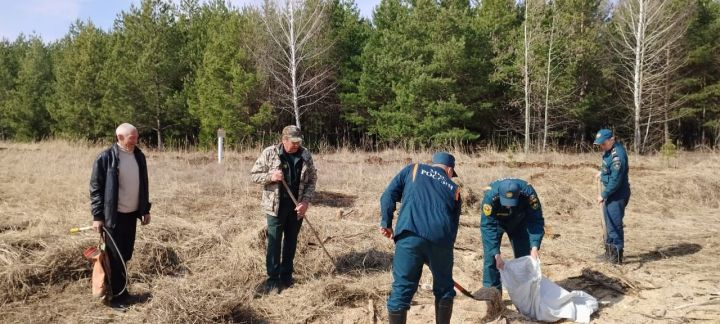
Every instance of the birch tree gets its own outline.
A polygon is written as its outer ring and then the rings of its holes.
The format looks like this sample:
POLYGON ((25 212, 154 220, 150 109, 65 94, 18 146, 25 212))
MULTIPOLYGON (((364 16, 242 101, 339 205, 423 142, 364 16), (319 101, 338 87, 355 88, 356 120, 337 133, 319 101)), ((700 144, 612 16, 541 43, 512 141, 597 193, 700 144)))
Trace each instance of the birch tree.
POLYGON ((554 0, 552 2, 551 16, 552 15, 550 28, 550 32, 547 56, 547 66, 545 88, 545 95, 543 117, 543 128, 542 151, 544 152, 547 147, 547 140, 549 128, 549 100, 551 84, 551 71, 552 63, 554 32, 555 34, 555 23, 556 19, 555 6, 556 1, 554 0))
POLYGON ((301 128, 301 116, 315 105, 321 102, 334 92, 336 85, 332 80, 334 67, 324 59, 333 45, 327 40, 326 33, 327 22, 326 11, 326 4, 321 0, 265 0, 261 17, 267 38, 267 46, 262 50, 259 58, 271 79, 272 92, 276 106, 292 114, 297 127, 301 128))
POLYGON ((530 93, 529 59, 530 48, 530 44, 528 32, 528 26, 530 18, 528 14, 529 1, 526 0, 524 4, 524 20, 523 24, 524 46, 523 74, 524 82, 524 96, 525 112, 524 116, 525 120, 524 143, 524 152, 528 154, 530 143, 530 125, 531 117, 530 112, 531 112, 529 99, 530 93))
POLYGON ((617 75, 632 95, 633 152, 638 153, 643 152, 652 125, 663 124, 669 117, 665 117, 667 112, 678 107, 678 103, 671 103, 667 93, 670 89, 668 76, 674 73, 683 65, 680 60, 671 60, 668 55, 677 49, 687 27, 686 18, 689 6, 673 6, 673 0, 626 0, 620 2, 615 17, 616 41, 612 43, 622 67, 617 75), (646 130, 643 137, 643 126, 646 130))

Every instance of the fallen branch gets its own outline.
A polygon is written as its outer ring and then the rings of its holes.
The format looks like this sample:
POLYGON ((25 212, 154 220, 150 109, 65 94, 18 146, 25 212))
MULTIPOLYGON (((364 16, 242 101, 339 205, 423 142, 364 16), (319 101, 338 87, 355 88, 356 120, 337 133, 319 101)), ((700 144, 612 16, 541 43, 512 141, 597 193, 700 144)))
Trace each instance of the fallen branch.
POLYGON ((375 311, 374 303, 372 298, 370 299, 368 299, 368 309, 371 315, 371 322, 373 323, 377 323, 377 319, 375 311))
POLYGON ((682 323, 684 322, 683 318, 661 316, 659 316, 644 314, 641 313, 640 315, 644 316, 651 319, 658 321, 669 321, 667 320, 677 323, 682 323))
POLYGON ((591 281, 596 284, 600 285, 606 288, 624 295, 627 293, 627 289, 614 283, 607 282, 601 278, 597 278, 597 275, 590 270, 586 268, 587 269, 583 269, 581 276, 591 281))
POLYGON ((687 304, 678 306, 674 308, 673 309, 673 310, 677 310, 689 307, 698 306, 704 306, 711 305, 720 304, 720 300, 710 300, 702 302, 687 304))

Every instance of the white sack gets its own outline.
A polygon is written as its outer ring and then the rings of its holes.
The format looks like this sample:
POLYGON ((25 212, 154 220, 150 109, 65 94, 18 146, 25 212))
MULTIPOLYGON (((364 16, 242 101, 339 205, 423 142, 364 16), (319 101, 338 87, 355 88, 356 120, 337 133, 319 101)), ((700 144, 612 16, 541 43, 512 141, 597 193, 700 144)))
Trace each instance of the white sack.
POLYGON ((598 309, 597 299, 582 291, 575 291, 569 292, 548 279, 542 276, 539 263, 529 256, 525 256, 505 262, 504 270, 500 270, 502 285, 508 292, 512 302, 522 314, 536 320, 542 321, 553 322, 563 319, 567 319, 581 323, 589 323, 591 314, 598 309))

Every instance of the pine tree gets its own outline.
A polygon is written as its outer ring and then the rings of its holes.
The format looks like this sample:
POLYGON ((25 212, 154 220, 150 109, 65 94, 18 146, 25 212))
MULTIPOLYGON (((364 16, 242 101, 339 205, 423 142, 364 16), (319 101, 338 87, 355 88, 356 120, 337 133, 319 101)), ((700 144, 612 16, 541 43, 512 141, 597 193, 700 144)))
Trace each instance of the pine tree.
POLYGON ((48 109, 55 123, 54 128, 54 134, 65 135, 95 140, 107 136, 109 130, 114 129, 115 123, 106 116, 102 109, 102 97, 105 90, 105 86, 100 78, 104 64, 107 58, 108 36, 91 22, 86 23, 78 21, 72 25, 69 34, 55 46, 53 53, 55 82, 52 83, 53 89, 53 96, 48 109))
POLYGON ((14 89, 19 67, 19 61, 17 53, 18 46, 18 42, 23 41, 22 36, 14 44, 4 39, 0 43, 0 141, 12 137, 13 133, 11 129, 10 116, 10 102, 11 94, 14 89))
POLYGON ((164 133, 169 132, 173 135, 180 135, 190 122, 186 101, 182 92, 183 79, 187 72, 188 67, 183 65, 180 56, 184 37, 176 25, 177 19, 174 7, 170 4, 159 0, 143 0, 139 7, 131 6, 130 12, 123 12, 116 21, 111 50, 104 72, 104 78, 108 88, 102 100, 106 110, 117 122, 128 121, 137 125, 141 131, 151 130, 156 139, 157 148, 163 148, 164 133))
MULTIPOLYGON (((363 136, 367 130, 369 122, 369 115, 360 95, 359 83, 362 72, 362 64, 361 57, 364 48, 372 32, 371 25, 369 21, 361 17, 358 8, 352 0, 334 0, 330 6, 329 21, 331 37, 333 41, 333 50, 332 59, 338 62, 336 77, 337 81, 336 98, 343 120, 349 124, 345 127, 351 135, 346 136, 357 139, 363 136)), ((315 117, 315 113, 310 116, 315 117)))
POLYGON ((720 67, 717 63, 720 59, 720 16, 720 2, 712 0, 696 0, 696 12, 687 34, 690 50, 687 56, 688 63, 683 74, 687 76, 683 82, 685 86, 684 90, 688 95, 688 100, 679 113, 683 118, 680 127, 682 132, 681 141, 687 148, 692 148, 696 145, 720 146, 720 67))
POLYGON ((222 127, 226 132, 227 143, 232 144, 253 134, 255 130, 251 122, 252 110, 250 106, 254 99, 254 92, 258 82, 257 76, 253 71, 253 66, 245 49, 241 42, 243 34, 249 32, 250 28, 243 27, 249 23, 236 12, 230 12, 224 4, 217 2, 208 7, 210 17, 207 23, 207 41, 201 64, 198 68, 195 86, 196 98, 189 101, 191 113, 200 121, 200 143, 206 145, 213 143, 217 129, 222 127))
POLYGON ((475 32, 487 38, 487 50, 479 57, 481 61, 488 62, 489 66, 485 70, 488 75, 487 94, 481 113, 483 117, 479 122, 485 125, 486 135, 495 145, 513 145, 517 134, 522 134, 520 110, 522 106, 522 50, 522 41, 521 37, 522 17, 514 0, 487 0, 479 3, 474 20, 475 32))
POLYGON ((40 38, 34 36, 29 39, 27 49, 24 54, 19 60, 18 71, 14 89, 9 92, 9 97, 6 101, 4 110, 10 134, 17 140, 39 140, 49 135, 51 121, 46 106, 48 99, 51 94, 51 83, 52 79, 51 62, 48 51, 40 38))
MULTIPOLYGON (((548 141, 563 140, 570 144, 585 144, 588 133, 594 133, 600 127, 613 124, 624 120, 617 120, 606 117, 615 115, 609 112, 614 104, 604 83, 605 77, 611 70, 603 71, 603 66, 610 66, 603 59, 610 55, 604 48, 601 37, 603 20, 606 14, 599 2, 594 0, 557 0, 545 5, 551 15, 546 18, 546 24, 554 20, 555 25, 551 60, 548 66, 549 70, 548 116, 548 141)), ((543 56, 548 54, 550 41, 546 41, 541 46, 543 56)), ((549 26, 545 26, 546 36, 548 30, 554 30, 549 26)))
POLYGON ((469 3, 461 1, 448 2, 418 1, 411 3, 400 1, 382 1, 375 13, 375 22, 377 29, 368 42, 363 55, 363 74, 360 81, 360 91, 372 117, 370 132, 384 141, 391 142, 405 141, 414 144, 427 145, 448 144, 477 139, 477 135, 466 128, 465 123, 471 120, 474 113, 469 106, 459 101, 462 87, 458 81, 467 75, 463 67, 468 65, 468 52, 465 33, 470 29, 471 13, 469 3))

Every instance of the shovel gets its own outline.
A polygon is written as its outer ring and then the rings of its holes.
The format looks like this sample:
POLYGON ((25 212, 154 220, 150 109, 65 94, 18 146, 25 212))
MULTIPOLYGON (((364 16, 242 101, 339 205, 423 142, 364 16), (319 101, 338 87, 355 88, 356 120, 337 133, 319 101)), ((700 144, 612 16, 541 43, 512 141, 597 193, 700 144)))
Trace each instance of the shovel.
MULTIPOLYGON (((602 239, 603 240, 601 245, 604 249, 605 252, 604 257, 609 260, 611 256, 608 252, 610 248, 614 249, 615 247, 608 243, 607 236, 607 225, 605 222, 604 210, 605 206, 605 201, 601 206, 601 222, 603 234, 602 239)), ((602 186, 601 181, 598 177, 597 186, 597 195, 600 196, 602 191, 602 186)))
POLYGON ((499 294, 498 290, 495 288, 482 288, 478 290, 473 293, 471 293, 454 280, 454 287, 464 295, 475 300, 482 301, 492 301, 498 298, 499 294))
MULTIPOLYGON (((604 247, 607 243, 607 230, 604 217, 604 203, 605 205, 604 201, 601 207, 601 224, 603 232, 603 237, 602 246, 604 247)), ((601 195, 602 187, 600 179, 598 177, 597 184, 597 195, 599 196, 601 195)))
MULTIPOLYGON (((493 288, 482 288, 473 293, 470 292, 457 282, 458 281, 453 280, 453 284, 455 288, 461 293, 466 296, 475 300, 482 301, 492 301, 498 293, 497 289, 493 288)), ((429 267, 427 263, 424 264, 429 267)))

